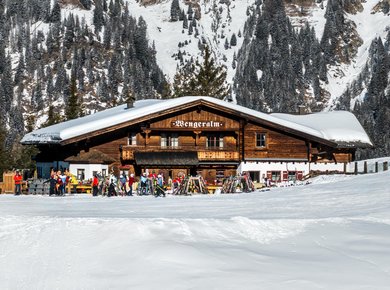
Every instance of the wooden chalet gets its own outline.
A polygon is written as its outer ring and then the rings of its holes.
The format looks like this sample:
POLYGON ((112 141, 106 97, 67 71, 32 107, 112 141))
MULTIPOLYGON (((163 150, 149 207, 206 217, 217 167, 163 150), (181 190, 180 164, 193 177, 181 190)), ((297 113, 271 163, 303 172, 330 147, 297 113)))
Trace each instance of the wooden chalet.
POLYGON ((300 178, 317 164, 342 164, 354 160, 356 148, 373 146, 370 140, 355 117, 349 112, 336 112, 324 114, 315 120, 316 114, 301 116, 296 116, 281 114, 266 114, 210 97, 184 97, 170 100, 143 100, 109 109, 101 112, 34 131, 24 136, 21 144, 35 144, 41 152, 36 157, 39 176, 44 176, 50 167, 69 167, 69 162, 82 160, 76 157, 90 151, 104 153, 104 161, 111 161, 110 167, 116 167, 139 175, 145 171, 163 172, 165 177, 175 177, 182 174, 202 175, 208 183, 222 182, 222 178, 249 170, 257 182, 265 176, 276 181, 288 180, 294 174, 295 178, 300 178), (333 138, 340 129, 342 138, 333 138))

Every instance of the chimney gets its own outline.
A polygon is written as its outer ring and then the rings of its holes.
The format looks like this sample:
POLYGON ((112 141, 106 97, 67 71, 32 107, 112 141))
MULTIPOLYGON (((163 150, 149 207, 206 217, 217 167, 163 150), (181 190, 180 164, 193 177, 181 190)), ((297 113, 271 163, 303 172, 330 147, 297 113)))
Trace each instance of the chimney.
POLYGON ((300 115, 304 115, 308 112, 306 112, 306 107, 303 105, 299 105, 298 108, 298 114, 300 115))
POLYGON ((127 109, 133 108, 134 103, 133 102, 133 101, 128 100, 127 103, 127 109))
POLYGON ((129 92, 127 96, 126 102, 127 104, 127 109, 133 108, 135 99, 131 92, 129 92))

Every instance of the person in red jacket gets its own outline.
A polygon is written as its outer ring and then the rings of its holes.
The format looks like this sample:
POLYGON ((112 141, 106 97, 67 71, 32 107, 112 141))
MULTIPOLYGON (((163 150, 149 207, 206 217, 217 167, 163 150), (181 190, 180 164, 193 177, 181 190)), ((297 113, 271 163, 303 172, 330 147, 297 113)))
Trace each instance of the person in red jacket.
POLYGON ((19 171, 16 171, 16 173, 14 177, 15 189, 15 195, 20 195, 21 193, 22 176, 20 175, 19 171))
POLYGON ((95 174, 93 178, 92 186, 93 192, 93 196, 97 196, 98 194, 98 189, 99 181, 97 175, 95 174))
POLYGON ((132 196, 132 188, 133 184, 135 181, 134 174, 132 174, 134 173, 130 174, 129 181, 128 179, 129 190, 127 194, 127 195, 132 196))

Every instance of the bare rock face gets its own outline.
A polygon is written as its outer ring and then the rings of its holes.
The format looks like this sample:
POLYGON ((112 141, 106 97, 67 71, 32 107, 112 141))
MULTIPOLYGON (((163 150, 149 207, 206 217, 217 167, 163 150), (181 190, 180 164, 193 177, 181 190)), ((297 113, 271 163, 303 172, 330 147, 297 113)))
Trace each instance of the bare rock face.
POLYGON ((137 2, 141 3, 139 4, 145 6, 150 6, 162 3, 162 0, 138 0, 137 2))
POLYGON ((362 2, 366 2, 363 0, 350 0, 348 1, 344 1, 343 3, 343 7, 346 12, 351 14, 355 14, 359 12, 363 11, 363 7, 362 2))
POLYGON ((350 63, 353 58, 357 55, 358 48, 363 44, 363 41, 359 35, 356 29, 356 24, 350 20, 345 20, 345 29, 343 35, 338 40, 338 48, 336 51, 337 54, 341 63, 350 63))
POLYGON ((390 6, 390 0, 381 0, 376 4, 372 10, 371 14, 382 12, 386 14, 389 14, 390 6))
POLYGON ((315 5, 315 1, 313 0, 285 0, 285 4, 286 10, 287 15, 294 17, 305 17, 310 16, 311 12, 311 10, 315 5))
POLYGON ((83 9, 84 8, 82 4, 81 4, 79 0, 59 0, 58 3, 59 3, 61 7, 71 6, 76 7, 83 9))

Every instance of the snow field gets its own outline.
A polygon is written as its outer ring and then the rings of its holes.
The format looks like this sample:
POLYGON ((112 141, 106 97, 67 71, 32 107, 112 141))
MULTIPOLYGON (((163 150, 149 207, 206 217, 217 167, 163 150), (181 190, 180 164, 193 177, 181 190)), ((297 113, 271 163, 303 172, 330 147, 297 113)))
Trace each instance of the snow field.
POLYGON ((166 198, 142 197, 94 198, 89 195, 67 196, 63 198, 42 196, 18 196, 0 195, 0 289, 387 289, 390 284, 390 193, 388 189, 389 171, 375 174, 322 176, 314 179, 310 185, 285 188, 274 188, 269 191, 227 195, 170 196, 166 198))

